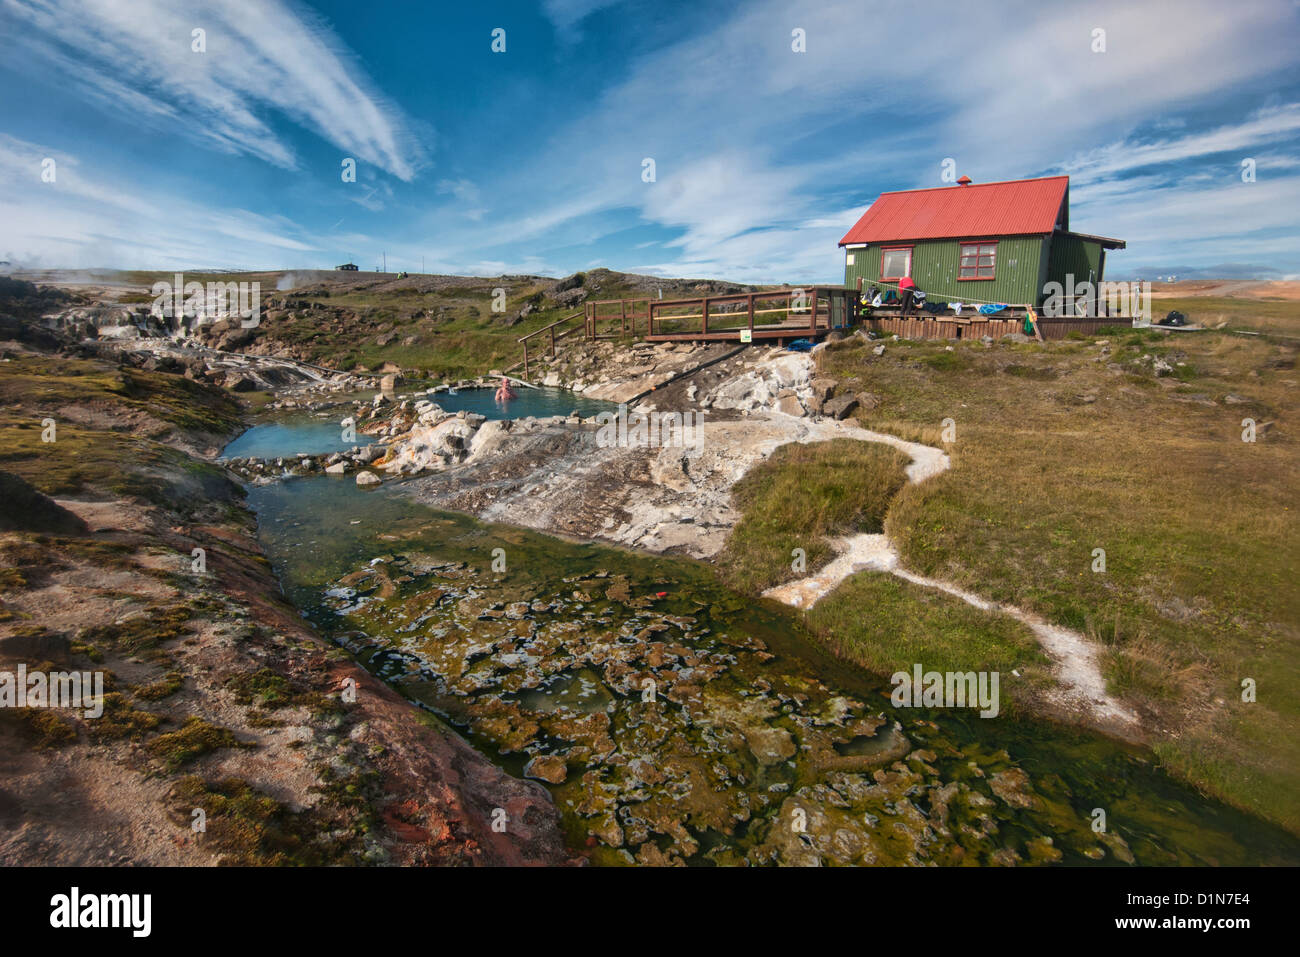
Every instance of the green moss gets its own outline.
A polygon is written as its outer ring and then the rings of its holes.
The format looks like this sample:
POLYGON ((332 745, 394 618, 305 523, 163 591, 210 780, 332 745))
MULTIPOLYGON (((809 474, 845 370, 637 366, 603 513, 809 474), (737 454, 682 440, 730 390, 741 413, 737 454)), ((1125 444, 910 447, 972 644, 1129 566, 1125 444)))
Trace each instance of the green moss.
POLYGON ((0 721, 14 728, 34 747, 40 749, 47 749, 60 747, 75 740, 77 735, 75 725, 55 711, 43 708, 0 708, 0 721))
POLYGON ((246 706, 252 705, 269 710, 285 707, 295 703, 293 690, 287 678, 268 668, 263 668, 256 672, 246 673, 233 676, 224 681, 225 687, 232 692, 239 703, 246 706))
POLYGON ((105 742, 125 738, 138 739, 157 728, 162 721, 161 717, 150 712, 133 708, 124 695, 118 692, 109 692, 104 695, 103 712, 98 718, 86 720, 91 740, 98 742, 105 742))
POLYGON ((135 690, 135 697, 146 700, 162 700, 178 692, 183 686, 184 676, 179 672, 171 671, 156 681, 135 690))
POLYGON ((171 818, 179 825, 190 828, 194 821, 193 810, 201 808, 206 816, 205 829, 199 838, 201 844, 216 852, 221 865, 246 866, 319 866, 356 863, 359 849, 355 838, 339 819, 314 808, 296 812, 237 777, 208 782, 196 775, 187 775, 174 784, 168 797, 171 818))
POLYGON ((77 639, 86 644, 110 646, 122 654, 139 656, 154 660, 169 660, 169 655, 160 645, 185 633, 187 624, 195 615, 194 609, 188 605, 151 605, 141 613, 112 624, 95 626, 85 629, 77 639))
POLYGON ((171 772, 204 755, 220 749, 242 746, 231 731, 212 724, 197 716, 191 716, 179 730, 158 736, 147 744, 146 751, 155 759, 160 762, 165 771, 171 772))

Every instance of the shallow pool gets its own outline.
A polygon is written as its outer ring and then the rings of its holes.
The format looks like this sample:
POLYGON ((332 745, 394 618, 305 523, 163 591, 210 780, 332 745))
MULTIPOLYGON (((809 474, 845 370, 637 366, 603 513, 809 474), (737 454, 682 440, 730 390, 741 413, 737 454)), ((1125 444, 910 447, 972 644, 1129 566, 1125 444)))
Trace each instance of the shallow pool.
MULTIPOLYGON (((340 405, 320 412, 280 413, 271 419, 256 423, 227 446, 222 454, 228 458, 251 457, 266 459, 296 456, 302 454, 319 455, 342 451, 369 441, 366 436, 344 439, 343 420, 352 414, 352 406, 340 405)), ((503 402, 495 400, 495 390, 491 388, 461 389, 457 393, 441 392, 426 397, 448 412, 473 412, 491 419, 541 418, 577 412, 584 417, 617 409, 613 403, 586 398, 564 389, 516 387, 517 397, 503 402)))

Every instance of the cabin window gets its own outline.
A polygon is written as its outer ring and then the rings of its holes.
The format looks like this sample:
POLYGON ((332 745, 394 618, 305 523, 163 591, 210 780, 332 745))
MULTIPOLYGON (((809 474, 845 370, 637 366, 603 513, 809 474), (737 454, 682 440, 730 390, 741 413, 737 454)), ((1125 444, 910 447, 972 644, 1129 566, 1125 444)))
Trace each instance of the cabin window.
POLYGON ((851 266, 855 264, 855 254, 851 252, 846 254, 846 265, 851 266))
POLYGON ((960 249, 959 280, 990 280, 995 278, 996 250, 996 243, 962 243, 960 249))
POLYGON ((881 280, 895 280, 910 276, 910 272, 912 253, 912 247, 895 247, 891 248, 883 248, 881 255, 881 280))

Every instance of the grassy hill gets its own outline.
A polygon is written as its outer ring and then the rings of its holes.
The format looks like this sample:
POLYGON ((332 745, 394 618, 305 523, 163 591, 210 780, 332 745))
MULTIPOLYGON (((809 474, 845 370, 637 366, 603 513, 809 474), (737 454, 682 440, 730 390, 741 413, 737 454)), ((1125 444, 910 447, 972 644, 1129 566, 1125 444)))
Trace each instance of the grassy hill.
MULTIPOLYGON (((662 279, 599 269, 559 279, 537 276, 466 277, 353 272, 188 273, 185 279, 206 282, 261 282, 262 320, 258 329, 231 334, 225 327, 212 327, 215 345, 262 354, 277 354, 334 368, 376 370, 387 363, 438 378, 468 377, 515 364, 523 357, 518 338, 581 310, 587 300, 653 297, 671 298, 747 290, 753 287, 716 280, 662 279)), ((153 282, 173 280, 173 274, 161 272, 118 273, 116 300, 125 304, 150 302, 153 282)))

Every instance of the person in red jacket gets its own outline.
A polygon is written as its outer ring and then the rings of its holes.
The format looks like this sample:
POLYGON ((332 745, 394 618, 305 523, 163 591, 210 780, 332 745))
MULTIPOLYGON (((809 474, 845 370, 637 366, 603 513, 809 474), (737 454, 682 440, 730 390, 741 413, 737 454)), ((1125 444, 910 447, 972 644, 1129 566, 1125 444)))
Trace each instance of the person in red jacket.
POLYGON ((900 318, 906 318, 914 311, 915 292, 917 288, 913 280, 909 277, 905 277, 900 280, 899 285, 901 304, 901 309, 900 318))

